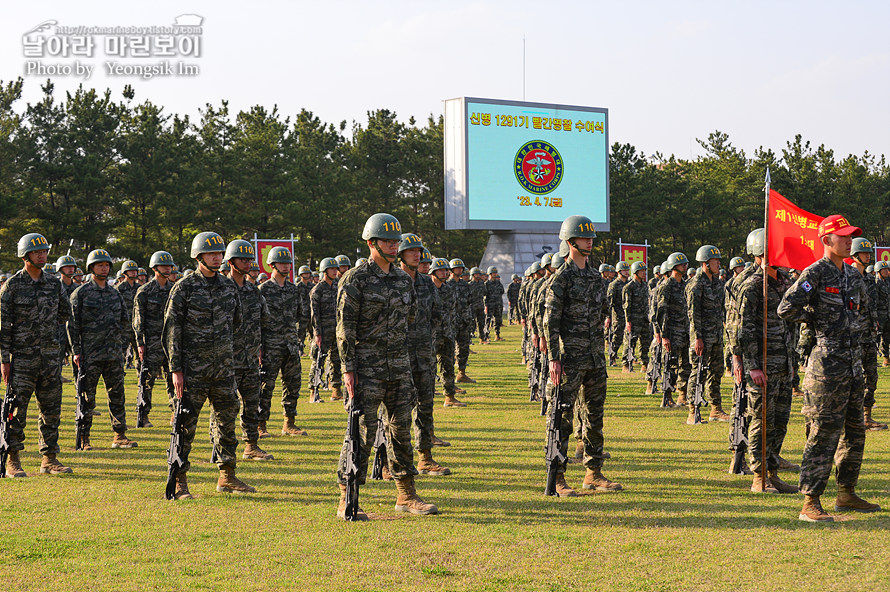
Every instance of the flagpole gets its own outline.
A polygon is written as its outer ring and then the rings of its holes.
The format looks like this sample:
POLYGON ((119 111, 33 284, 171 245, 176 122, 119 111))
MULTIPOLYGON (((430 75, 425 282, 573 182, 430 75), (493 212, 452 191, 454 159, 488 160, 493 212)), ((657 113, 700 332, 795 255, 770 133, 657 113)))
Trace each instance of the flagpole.
POLYGON ((764 236, 763 269, 763 299, 762 354, 762 371, 764 378, 764 385, 762 390, 761 413, 761 482, 762 490, 766 492, 767 464, 767 403, 768 379, 766 362, 767 358, 768 301, 769 229, 769 208, 770 176, 769 167, 767 167, 765 182, 764 236))

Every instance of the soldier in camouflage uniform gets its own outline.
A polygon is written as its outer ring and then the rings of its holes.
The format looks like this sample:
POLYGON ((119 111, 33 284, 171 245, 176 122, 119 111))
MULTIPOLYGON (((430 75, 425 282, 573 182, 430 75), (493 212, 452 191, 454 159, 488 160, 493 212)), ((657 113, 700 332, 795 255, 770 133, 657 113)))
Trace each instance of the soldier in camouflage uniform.
POLYGON ((733 314, 730 310, 735 303, 732 293, 732 287, 737 276, 745 270, 744 260, 740 257, 735 257, 730 260, 729 268, 731 273, 729 278, 724 283, 724 341, 725 345, 724 358, 724 365, 728 374, 732 375, 733 366, 732 357, 732 349, 730 345, 729 332, 731 319, 733 314))
MULTIPOLYGON (((607 292, 607 299, 611 316, 606 322, 605 328, 609 331, 609 366, 615 366, 618 355, 618 351, 623 341, 624 330, 626 322, 624 312, 622 298, 623 289, 629 281, 630 267, 625 261, 619 261, 615 267, 617 275, 608 285, 607 292)), ((629 367, 626 362, 623 366, 623 372, 630 372, 629 367)))
MULTIPOLYGON (((657 302, 655 306, 656 322, 666 356, 666 362, 670 377, 678 394, 677 405, 691 405, 687 398, 687 386, 691 372, 691 365, 689 359, 689 325, 687 304, 684 286, 688 264, 688 260, 683 253, 675 252, 668 259, 666 268, 669 275, 657 291, 657 302)), ((691 411, 686 423, 695 422, 691 411)))
POLYGON ((527 295, 527 322, 530 328, 532 343, 535 349, 543 353, 545 349, 543 320, 546 301, 546 293, 545 289, 549 279, 553 275, 552 259, 553 253, 545 253, 542 257, 539 270, 543 272, 534 282, 527 295))
POLYGON ((489 344, 486 332, 485 300, 486 288, 485 283, 481 277, 482 271, 477 267, 473 267, 470 272, 472 278, 469 284, 470 303, 473 313, 473 319, 472 330, 478 334, 481 344, 489 344))
MULTIPOLYGON (((75 280, 76 266, 76 262, 74 258, 69 255, 58 257, 55 267, 59 275, 65 297, 70 303, 70 296, 79 285, 75 280)), ((59 323, 60 354, 62 362, 71 353, 70 346, 68 341, 66 328, 63 323, 59 323)), ((61 379, 63 383, 71 382, 64 375, 61 379)), ((74 376, 78 372, 74 368, 74 376)))
POLYGON ((823 219, 818 228, 818 234, 823 245, 824 257, 804 270, 799 279, 787 290, 778 310, 778 315, 788 321, 807 322, 815 332, 816 343, 809 357, 803 385, 804 395, 803 412, 808 421, 809 431, 800 472, 800 489, 806 498, 800 516, 801 520, 822 523, 834 520, 822 507, 821 498, 834 462, 838 487, 835 511, 875 512, 881 507, 861 499, 855 492, 862 461, 865 442, 863 411, 864 385, 859 330, 859 307, 867 304, 867 295, 862 276, 842 260, 850 255, 852 237, 861 234, 861 229, 851 226, 842 216, 834 215, 823 219))
POLYGON ((146 365, 146 377, 143 395, 146 406, 145 418, 146 422, 145 427, 153 427, 148 418, 152 405, 152 395, 155 382, 162 374, 169 385, 168 391, 172 394, 172 389, 164 355, 162 340, 163 324, 167 301, 173 284, 168 280, 174 263, 171 253, 164 251, 156 251, 150 258, 149 267, 154 273, 153 279, 139 288, 136 293, 132 325, 136 339, 138 356, 141 364, 146 365))
POLYGON ((267 433, 266 425, 270 415, 272 397, 279 371, 282 379, 282 405, 285 417, 281 435, 304 436, 308 434, 296 425, 297 406, 301 385, 300 345, 304 339, 309 322, 309 307, 305 306, 299 289, 288 279, 293 261, 290 251, 284 247, 277 247, 269 251, 266 263, 274 269, 271 279, 260 286, 259 290, 265 299, 270 315, 269 330, 263 333, 263 389, 260 402, 259 421, 260 437, 267 433))
POLYGON ((876 282, 866 271, 873 249, 872 243, 863 237, 853 239, 851 250, 852 266, 862 275, 868 298, 867 305, 860 308, 860 343, 863 355, 864 387, 864 422, 867 431, 879 431, 887 429, 887 425, 876 421, 872 417, 872 409, 874 405, 878 378, 877 360, 878 350, 877 344, 880 333, 879 300, 878 287, 876 282))
POLYGON ((315 366, 319 348, 326 354, 331 366, 331 378, 330 385, 332 389, 330 400, 335 401, 342 400, 341 381, 341 364, 336 343, 336 307, 338 283, 338 267, 334 258, 325 258, 320 263, 319 269, 324 278, 311 289, 310 296, 311 321, 314 337, 314 342, 310 352, 310 357, 312 361, 311 376, 315 371, 315 366))
POLYGON ((0 467, 7 477, 27 477, 21 465, 20 452, 24 450, 25 430, 28 408, 32 394, 36 396, 39 411, 38 422, 38 442, 42 460, 40 472, 52 474, 71 473, 71 469, 57 460, 59 450, 58 437, 62 401, 60 336, 58 326, 69 319, 70 307, 60 283, 43 272, 50 246, 45 237, 37 233, 29 233, 20 238, 17 247, 17 256, 23 260, 24 268, 6 280, 0 289, 0 356, 3 381, 10 387, 16 403, 9 419, 9 451, 5 467, 0 467))
POLYGON ((86 415, 83 436, 83 450, 92 450, 89 437, 92 424, 92 412, 96 404, 96 389, 100 376, 104 381, 108 398, 108 405, 114 437, 111 448, 129 449, 137 446, 137 442, 127 439, 124 381, 124 342, 133 333, 131 319, 126 306, 126 297, 107 282, 112 260, 107 251, 99 249, 91 252, 87 259, 87 271, 92 274, 92 280, 77 288, 70 297, 72 316, 67 326, 68 336, 74 355, 74 361, 78 368, 83 367, 85 385, 78 385, 87 394, 86 415))
POLYGON ((490 279, 485 282, 486 289, 485 304, 486 322, 490 331, 494 330, 495 336, 495 341, 504 341, 500 335, 503 313, 503 298, 505 291, 496 267, 492 266, 488 268, 488 272, 490 279))
POLYGON ((402 271, 412 278, 416 299, 416 313, 413 322, 408 325, 408 350, 415 393, 414 402, 414 424, 415 446, 419 455, 417 470, 424 475, 442 476, 451 474, 450 469, 437 463, 432 457, 431 450, 434 444, 434 423, 433 414, 435 387, 435 356, 433 349, 435 335, 442 327, 442 303, 439 298, 439 291, 430 277, 419 271, 424 250, 420 236, 406 232, 402 237, 398 248, 402 271))
MULTIPOLYGON (((136 282, 138 274, 138 264, 132 260, 128 260, 124 262, 119 273, 122 274, 121 282, 114 287, 120 292, 124 299, 129 320, 133 318, 136 292, 140 286, 136 282)), ((124 332, 124 338, 122 341, 122 346, 126 356, 127 368, 133 368, 133 362, 136 355, 137 344, 133 330, 128 325, 124 332)))
MULTIPOLYGON (((723 360, 724 306, 724 288, 717 274, 721 258, 720 250, 712 245, 704 245, 696 252, 696 260, 702 264, 699 270, 685 286, 686 293, 691 347, 689 354, 692 367, 696 368, 703 359, 705 380, 705 395, 711 402, 710 421, 729 422, 731 417, 722 410, 720 385, 724 371, 723 360)), ((689 387, 689 392, 696 388, 696 372, 692 372, 689 387)))
MULTIPOLYGON (((298 271, 299 280, 295 284, 299 291, 304 310, 310 310, 310 293, 315 284, 312 280, 312 273, 308 265, 302 265, 298 271)), ((309 337, 310 343, 314 342, 313 326, 311 320, 307 325, 306 335, 309 337)), ((300 346, 301 357, 305 352, 305 344, 301 339, 300 346)))
MULTIPOLYGON (((242 309, 236 283, 218 273, 226 247, 224 240, 216 232, 201 232, 193 238, 190 255, 198 261, 198 271, 185 277, 172 287, 166 308, 163 330, 163 341, 176 396, 192 409, 184 423, 183 458, 187 459, 192 447, 200 412, 205 402, 209 401, 219 475, 216 490, 221 493, 253 493, 257 490, 235 477, 237 441, 234 425, 240 408, 236 392, 234 351, 234 335, 239 332, 242 321, 242 309)), ((176 478, 175 499, 191 499, 186 479, 191 464, 186 462, 176 478)))
MULTIPOLYGON (((337 321, 337 342, 344 369, 344 380, 348 395, 363 413, 360 423, 360 444, 358 458, 358 483, 363 485, 367 472, 369 455, 376 434, 378 410, 383 405, 383 419, 386 430, 388 470, 395 480, 398 493, 395 509, 416 514, 432 514, 438 511, 435 505, 426 503, 417 496, 414 484, 415 470, 411 445, 411 418, 414 396, 411 361, 407 346, 408 328, 415 320, 417 305, 413 283, 409 275, 394 265, 401 240, 401 227, 396 217, 381 213, 372 215, 367 221, 362 236, 370 250, 370 262, 362 267, 349 270, 341 277, 338 292, 337 321)), ((337 514, 345 518, 347 449, 345 441, 338 464, 338 482, 341 493, 337 514)), ((367 519, 366 514, 359 509, 359 519, 367 519)))
POLYGON ((474 321, 473 310, 471 305, 469 284, 462 278, 465 267, 462 260, 455 258, 450 261, 452 276, 449 282, 454 293, 455 307, 455 319, 454 326, 457 355, 457 361, 458 371, 455 382, 473 384, 477 381, 469 377, 466 372, 470 348, 470 335, 474 321))
MULTIPOLYGON (((443 258, 434 260, 430 268, 431 277, 437 290, 442 309, 442 322, 435 335, 434 347, 445 398, 444 407, 463 407, 467 404, 456 399, 457 389, 455 383, 454 365, 455 345, 455 326, 457 315, 455 308, 455 291, 454 284, 447 279, 451 276, 449 261, 443 258)), ((434 445, 449 445, 443 441, 434 445)), ((434 441, 438 440, 434 434, 434 441)))
POLYGON ((338 278, 343 276, 351 267, 351 262, 348 256, 342 254, 335 257, 338 267, 338 278))
POLYGON ((653 277, 648 280, 647 284, 649 289, 651 293, 660 282, 662 278, 661 269, 660 265, 658 265, 653 268, 653 277))
MULTIPOLYGON (((581 436, 585 447, 583 463, 587 469, 582 488, 603 491, 617 491, 623 489, 621 485, 606 478, 601 470, 604 461, 603 442, 603 408, 606 396, 607 374, 603 335, 604 321, 608 311, 604 282, 599 273, 587 264, 595 232, 593 223, 586 216, 570 216, 562 224, 558 238, 568 242, 569 251, 566 263, 557 270, 547 288, 544 321, 544 340, 551 357, 549 365, 550 381, 555 385, 561 385, 560 397, 566 404, 561 411, 560 448, 565 454, 572 429, 576 399, 583 399, 578 407, 584 412, 581 436)), ((556 475, 556 490, 559 495, 571 497, 578 494, 566 483, 565 467, 556 475)))
POLYGON ((639 340, 640 360, 644 369, 649 363, 649 349, 652 336, 647 315, 649 304, 649 291, 646 281, 646 268, 643 262, 637 261, 631 267, 631 281, 627 282, 622 290, 621 298, 625 321, 624 362, 624 366, 633 372, 634 351, 639 340))
POLYGON ((241 304, 242 322, 233 332, 233 362, 236 388, 240 402, 241 413, 240 418, 242 436, 245 446, 242 458, 246 460, 266 461, 274 459, 273 455, 259 447, 258 413, 261 389, 260 368, 262 353, 263 334, 268 330, 269 312, 264 299, 258 288, 248 280, 251 266, 255 261, 255 251, 253 245, 245 240, 237 239, 227 245, 224 260, 230 264, 230 279, 235 283, 241 304))
POLYGON ((792 402, 791 383, 793 339, 791 335, 793 327, 780 318, 777 312, 780 301, 791 284, 790 276, 772 266, 768 267, 766 355, 764 359, 763 348, 764 273, 761 266, 755 266, 755 271, 744 283, 738 293, 740 300, 738 342, 743 354, 743 366, 746 372, 749 401, 746 414, 750 417, 748 434, 751 468, 755 474, 751 489, 754 493, 798 493, 798 488, 785 482, 778 476, 780 453, 786 435, 792 402), (764 428, 766 432, 766 467, 762 466, 763 451, 762 440, 764 428), (766 393, 766 425, 763 424, 764 388, 766 393))
POLYGON ((875 282, 877 289, 878 302, 877 304, 878 318, 880 329, 880 354, 883 359, 883 367, 890 367, 890 264, 886 261, 880 261, 875 264, 876 275, 875 282))

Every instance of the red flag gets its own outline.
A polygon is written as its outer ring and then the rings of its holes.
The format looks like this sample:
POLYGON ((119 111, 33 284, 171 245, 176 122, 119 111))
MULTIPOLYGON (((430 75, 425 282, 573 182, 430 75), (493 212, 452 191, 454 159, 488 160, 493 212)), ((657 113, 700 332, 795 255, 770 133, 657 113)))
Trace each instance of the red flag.
POLYGON ((768 262, 770 266, 781 266, 803 270, 823 256, 823 250, 818 235, 818 227, 823 218, 803 210, 775 191, 769 189, 768 262))

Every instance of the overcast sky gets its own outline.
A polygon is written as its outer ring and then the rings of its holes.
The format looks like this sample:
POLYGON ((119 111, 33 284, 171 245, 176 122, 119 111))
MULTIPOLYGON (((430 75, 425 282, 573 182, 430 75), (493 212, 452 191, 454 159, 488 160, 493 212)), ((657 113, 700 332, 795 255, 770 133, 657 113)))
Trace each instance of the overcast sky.
MULTIPOLYGON (((101 35, 91 57, 41 57, 42 64, 72 64, 76 59, 95 68, 85 85, 100 89, 111 88, 118 100, 124 83, 135 86, 137 102, 147 98, 173 112, 196 116, 203 104, 227 99, 236 110, 260 103, 290 115, 306 107, 327 122, 364 121, 367 110, 389 107, 404 120, 442 113, 442 99, 466 96, 519 100, 523 98, 523 36, 526 40, 526 100, 609 108, 611 141, 628 142, 648 154, 658 151, 686 158, 702 153, 694 141, 719 128, 750 155, 759 145, 779 151, 796 134, 835 150, 836 155, 890 154, 890 2, 756 2, 686 1, 662 2, 467 2, 452 0, 445 2, 260 2, 62 2, 44 1, 6 3, 0 25, 0 81, 26 76, 25 100, 36 101, 44 75, 25 75, 22 35, 44 21, 55 20, 59 26, 137 26, 170 25, 184 12, 203 16, 200 58, 118 58, 105 56, 101 35), (165 59, 199 65, 198 76, 167 76, 145 81, 133 76, 106 76, 104 63, 149 64, 165 59)), ((83 80, 73 75, 52 77, 58 90, 72 89, 83 80)))

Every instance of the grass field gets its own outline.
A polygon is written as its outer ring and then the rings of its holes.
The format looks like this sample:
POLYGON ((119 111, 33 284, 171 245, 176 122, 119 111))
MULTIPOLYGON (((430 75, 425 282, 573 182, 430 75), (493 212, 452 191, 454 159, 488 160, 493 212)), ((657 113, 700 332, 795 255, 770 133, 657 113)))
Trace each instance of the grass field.
MULTIPOLYGON (((37 476, 36 402, 32 401, 23 463, 29 479, 1 479, 0 590, 549 590, 885 590, 890 587, 889 512, 848 516, 831 525, 813 525, 797 521, 802 495, 766 496, 749 493, 750 478, 726 474, 728 423, 686 426, 684 411, 660 411, 658 397, 645 395, 642 374, 624 375, 611 368, 606 413, 606 447, 612 456, 603 473, 626 486, 625 492, 561 499, 544 497, 543 424, 538 405, 529 403, 524 370, 519 361, 519 329, 505 326, 506 342, 475 346, 468 373, 480 382, 468 388, 466 409, 443 409, 437 395, 436 432, 453 446, 433 449, 436 458, 455 472, 448 477, 417 477, 418 494, 440 506, 439 516, 415 517, 394 512, 395 485, 371 480, 361 491, 361 504, 373 519, 366 523, 346 523, 336 518, 336 464, 346 422, 341 403, 308 404, 304 388, 298 424, 309 432, 309 437, 265 439, 261 445, 276 456, 272 463, 239 462, 239 476, 260 490, 250 497, 215 494, 216 467, 208 463, 207 408, 202 412, 189 478, 195 501, 171 502, 163 500, 169 432, 162 395, 156 395, 155 428, 129 431, 140 447, 132 450, 112 450, 107 407, 94 423, 91 452, 73 453, 74 388, 66 383, 60 459, 74 469, 73 476, 37 476)), ((890 508, 890 432, 869 432, 859 490, 867 498, 890 508)), ((783 456, 799 464, 804 442, 799 399, 795 401, 783 456)), ((881 369, 876 417, 890 420, 890 371, 881 369)), ((133 425, 136 372, 127 373, 128 418, 133 425)), ((580 490, 583 467, 570 464, 567 479, 580 490)), ((270 429, 281 430, 280 406, 276 400, 270 429)), ((833 477, 824 502, 833 507, 833 477)))

